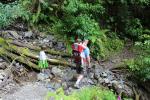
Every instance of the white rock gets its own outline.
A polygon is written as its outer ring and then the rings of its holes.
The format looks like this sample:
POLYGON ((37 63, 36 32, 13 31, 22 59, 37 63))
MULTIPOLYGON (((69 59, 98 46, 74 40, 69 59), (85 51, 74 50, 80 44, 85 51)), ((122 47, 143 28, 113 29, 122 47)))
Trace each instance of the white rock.
POLYGON ((110 83, 110 80, 106 78, 104 80, 105 83, 110 83))
POLYGON ((0 80, 4 79, 4 77, 1 73, 0 76, 0 80))
POLYGON ((120 89, 124 88, 119 84, 118 87, 120 89))
POLYGON ((40 80, 44 80, 48 78, 49 76, 45 74, 41 73, 40 72, 37 76, 37 79, 40 80))
POLYGON ((2 81, 3 80, 0 80, 0 84, 2 81))

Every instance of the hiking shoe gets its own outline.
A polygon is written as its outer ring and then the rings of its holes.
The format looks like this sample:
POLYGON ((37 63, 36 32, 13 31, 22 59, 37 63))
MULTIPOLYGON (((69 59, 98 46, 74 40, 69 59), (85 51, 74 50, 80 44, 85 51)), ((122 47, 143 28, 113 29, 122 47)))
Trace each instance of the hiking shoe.
POLYGON ((79 84, 75 84, 74 87, 78 89, 80 89, 80 88, 79 84))

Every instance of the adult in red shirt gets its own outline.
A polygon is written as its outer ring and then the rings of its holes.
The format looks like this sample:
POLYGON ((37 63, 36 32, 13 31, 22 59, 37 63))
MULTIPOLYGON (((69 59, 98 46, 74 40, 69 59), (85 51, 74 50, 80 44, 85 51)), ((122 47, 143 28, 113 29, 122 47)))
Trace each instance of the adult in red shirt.
POLYGON ((75 43, 72 45, 73 53, 74 63, 75 61, 76 65, 77 72, 79 75, 77 78, 77 80, 74 86, 77 88, 79 88, 79 83, 83 78, 84 73, 83 68, 84 67, 83 64, 82 60, 83 58, 81 56, 81 52, 83 52, 83 50, 87 47, 83 45, 80 39, 77 39, 75 43))

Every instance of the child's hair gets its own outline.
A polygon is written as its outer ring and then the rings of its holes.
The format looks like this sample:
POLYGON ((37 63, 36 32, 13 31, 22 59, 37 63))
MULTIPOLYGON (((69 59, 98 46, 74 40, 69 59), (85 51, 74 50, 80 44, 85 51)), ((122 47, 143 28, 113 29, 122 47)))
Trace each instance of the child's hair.
POLYGON ((42 47, 41 45, 41 50, 46 50, 47 48, 47 47, 43 45, 42 47))

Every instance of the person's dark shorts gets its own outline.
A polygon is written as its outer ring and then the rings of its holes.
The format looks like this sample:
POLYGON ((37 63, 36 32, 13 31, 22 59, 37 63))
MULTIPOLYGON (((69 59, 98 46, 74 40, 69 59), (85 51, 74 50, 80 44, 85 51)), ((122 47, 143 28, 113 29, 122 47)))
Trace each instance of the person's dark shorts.
POLYGON ((85 67, 82 67, 81 63, 76 63, 76 70, 78 74, 86 75, 85 74, 86 72, 85 67))

